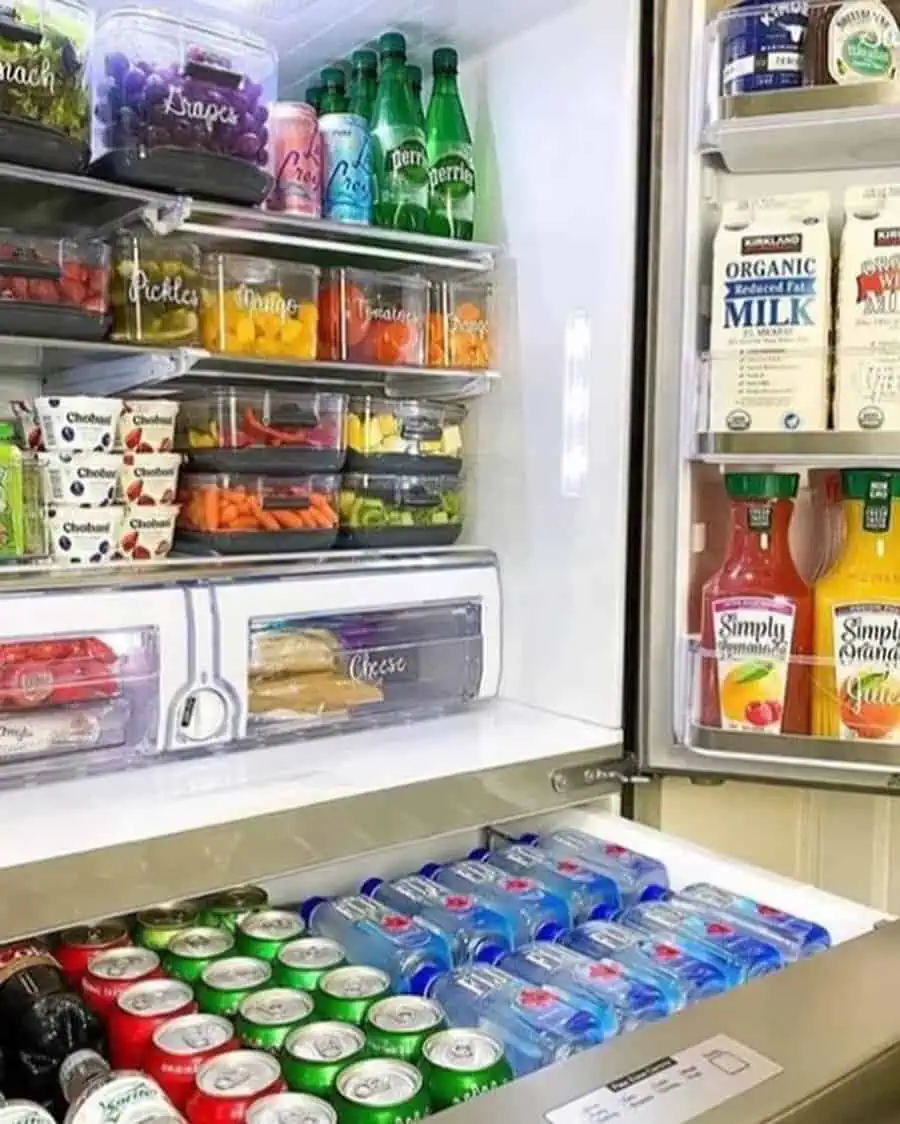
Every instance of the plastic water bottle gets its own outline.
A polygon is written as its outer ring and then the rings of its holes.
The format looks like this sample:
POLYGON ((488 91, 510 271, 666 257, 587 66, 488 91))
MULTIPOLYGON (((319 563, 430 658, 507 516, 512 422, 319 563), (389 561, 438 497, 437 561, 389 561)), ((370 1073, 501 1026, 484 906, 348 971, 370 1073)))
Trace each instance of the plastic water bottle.
POLYGON ((429 994, 443 1006, 451 1026, 476 1026, 503 1042, 511 1066, 516 1076, 521 1076, 605 1041, 617 1033, 617 1019, 610 1008, 606 1019, 578 1004, 558 988, 551 986, 534 986, 495 967, 476 965, 460 969, 435 981, 429 994))
POLYGON ((540 986, 549 985, 559 987, 577 1000, 587 1001, 593 1009, 598 1008, 604 1019, 606 1010, 611 1007, 615 1013, 621 1031, 628 1031, 643 1023, 664 1019, 678 1009, 665 990, 647 977, 610 958, 593 959, 562 945, 537 942, 509 954, 501 960, 500 966, 511 974, 540 986))
POLYGON ((577 857, 584 863, 609 873, 617 882, 624 908, 642 900, 652 900, 667 896, 669 884, 668 873, 663 863, 648 856, 578 830, 563 829, 544 834, 523 836, 520 842, 532 845, 560 858, 577 857))
POLYGON ((452 952, 446 936, 419 918, 407 917, 370 898, 362 896, 349 896, 332 900, 313 898, 304 903, 302 912, 311 933, 332 938, 343 945, 351 962, 380 968, 388 973, 396 990, 402 993, 424 994, 439 975, 452 969, 452 952))
POLYGON ((411 875, 393 882, 386 882, 377 878, 368 879, 360 888, 362 894, 374 898, 390 908, 412 916, 419 916, 448 937, 453 951, 454 964, 461 965, 472 962, 495 963, 515 945, 515 929, 508 917, 476 896, 450 890, 421 875, 411 875))
POLYGON ((704 913, 692 903, 673 900, 663 902, 642 902, 632 907, 620 918, 624 924, 653 937, 659 937, 697 958, 709 961, 722 970, 731 987, 752 978, 777 971, 784 966, 785 960, 778 948, 738 922, 704 913))
POLYGON ((592 921, 582 924, 569 932, 561 939, 566 946, 598 960, 614 959, 642 978, 659 986, 665 991, 673 1010, 727 990, 729 985, 726 975, 717 964, 690 954, 677 945, 677 937, 661 934, 654 938, 643 936, 638 932, 615 922, 592 921))
POLYGON ((816 923, 766 905, 755 900, 720 888, 710 883, 694 883, 677 894, 677 900, 686 899, 742 922, 748 921, 772 934, 792 950, 791 959, 799 959, 831 947, 831 936, 826 928, 816 923))
POLYGON ((575 857, 557 857, 533 847, 521 844, 514 844, 491 850, 480 848, 470 853, 470 858, 488 863, 514 875, 536 879, 567 902, 575 924, 592 919, 607 919, 617 915, 624 906, 617 882, 610 874, 584 864, 575 857))
POLYGON ((573 922, 567 903, 536 880, 515 876, 475 860, 464 860, 446 865, 428 864, 421 870, 423 875, 460 894, 473 894, 490 903, 507 917, 513 929, 515 947, 536 940, 556 940, 573 922))

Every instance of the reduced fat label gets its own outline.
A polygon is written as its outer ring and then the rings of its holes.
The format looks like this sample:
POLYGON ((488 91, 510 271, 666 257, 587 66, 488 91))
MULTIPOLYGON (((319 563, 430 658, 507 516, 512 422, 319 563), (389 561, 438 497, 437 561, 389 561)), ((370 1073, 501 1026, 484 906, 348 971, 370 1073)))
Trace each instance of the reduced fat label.
POLYGON ((836 606, 833 611, 835 675, 838 697, 835 703, 839 708, 839 738, 847 740, 861 739, 894 743, 900 742, 900 605, 872 602, 836 606))
POLYGON ((781 733, 787 680, 792 646, 796 609, 793 602, 781 599, 758 597, 717 598, 712 605, 713 626, 721 727, 729 730, 781 733))

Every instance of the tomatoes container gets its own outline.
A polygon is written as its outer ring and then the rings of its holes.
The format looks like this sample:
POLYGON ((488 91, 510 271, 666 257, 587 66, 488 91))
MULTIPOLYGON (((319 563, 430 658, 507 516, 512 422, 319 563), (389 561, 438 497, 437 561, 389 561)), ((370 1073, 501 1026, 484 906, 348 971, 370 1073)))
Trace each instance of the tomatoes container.
POLYGON ((143 7, 131 6, 111 10, 98 20, 91 67, 93 173, 120 182, 238 203, 261 204, 274 182, 269 171, 269 111, 278 87, 277 55, 273 47, 261 39, 222 23, 210 24, 143 7))
POLYGON ((404 400, 367 396, 350 400, 346 428, 348 469, 361 472, 410 474, 431 473, 459 474, 462 464, 462 425, 466 410, 460 406, 414 400, 404 400))
POLYGON ((240 1048, 230 1020, 220 1016, 198 1013, 180 1016, 167 1021, 155 1029, 143 1061, 144 1071, 157 1082, 177 1109, 182 1112, 195 1087, 196 1074, 202 1066, 213 1057, 240 1048))
POLYGON ((425 332, 428 298, 428 284, 425 278, 350 269, 329 271, 321 287, 319 303, 319 359, 342 360, 382 367, 407 366, 423 366, 425 361, 425 332))
POLYGON ((269 359, 311 361, 316 359, 317 349, 319 268, 313 266, 234 254, 220 254, 207 256, 204 275, 207 295, 202 314, 201 327, 202 345, 210 351, 269 359))
POLYGON ((140 1069, 155 1030, 174 1017, 195 1012, 197 1008, 191 987, 182 981, 163 978, 145 980, 130 986, 118 996, 107 1023, 110 1062, 115 1069, 122 1070, 140 1069))
POLYGON ((178 435, 178 448, 188 455, 191 468, 200 471, 274 472, 283 476, 300 473, 341 471, 345 458, 345 423, 347 396, 338 393, 254 391, 222 390, 208 398, 185 401, 182 406, 178 435))
POLYGON ((427 364, 431 367, 465 369, 489 369, 492 364, 492 285, 483 281, 458 281, 432 284, 429 294, 429 310, 427 330, 427 364))
POLYGON ((243 474, 201 474, 183 473, 179 493, 180 513, 177 526, 176 548, 188 551, 217 554, 251 554, 329 549, 336 541, 338 520, 337 509, 338 476, 326 474, 302 477, 243 474))
POLYGON ((84 636, 33 641, 13 641, 0 644, 0 708, 5 711, 28 711, 40 708, 113 699, 121 693, 118 657, 113 649, 98 637, 84 636))
POLYGON ((202 291, 201 252, 196 244, 178 235, 164 237, 142 232, 134 234, 123 232, 116 241, 110 284, 110 297, 112 312, 112 338, 120 342, 158 346, 172 344, 189 346, 200 344, 199 315, 202 291))
POLYGON ((91 925, 73 927, 62 932, 54 949, 54 956, 58 962, 69 984, 77 990, 81 990, 81 983, 91 961, 101 954, 113 949, 130 946, 131 942, 127 928, 123 922, 116 920, 110 920, 91 925))
POLYGON ((141 947, 123 947, 109 950, 92 958, 82 978, 82 993, 89 1006, 104 1020, 108 1019, 116 1004, 118 997, 136 983, 150 979, 158 979, 163 977, 160 958, 156 952, 141 947))
POLYGON ((343 476, 340 500, 340 544, 352 548, 384 548, 452 545, 459 537, 462 527, 461 484, 459 477, 450 475, 399 475, 348 473, 343 476))
MULTIPOLYGON (((103 340, 109 329, 109 248, 100 241, 60 239, 23 235, 8 229, 0 229, 0 333, 69 338, 92 341, 103 340)), ((7 83, 0 83, 0 102, 7 83)), ((2 36, 0 36, 0 63, 2 63, 2 36)), ((3 18, 0 14, 0 32, 3 18)))

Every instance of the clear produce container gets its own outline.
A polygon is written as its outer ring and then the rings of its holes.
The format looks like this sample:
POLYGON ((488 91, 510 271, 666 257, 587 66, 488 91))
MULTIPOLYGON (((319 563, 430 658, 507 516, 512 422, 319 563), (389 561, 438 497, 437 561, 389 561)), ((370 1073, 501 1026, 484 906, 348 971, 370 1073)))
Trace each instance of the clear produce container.
POLYGON ((462 527, 461 482, 458 476, 397 475, 349 473, 343 477, 340 499, 340 540, 342 545, 355 548, 382 548, 440 546, 452 545, 459 537, 462 527))
POLYGON ((489 369, 492 364, 492 285, 482 281, 436 283, 430 287, 428 324, 427 361, 429 366, 445 368, 470 369, 489 369))
POLYGON ((93 46, 94 14, 76 0, 35 0, 31 2, 5 5, 0 15, 0 160, 66 172, 79 172, 88 160, 90 105, 85 69, 87 55, 93 46))
POLYGON ((251 205, 262 202, 273 183, 268 171, 269 109, 277 94, 277 54, 269 44, 228 25, 196 22, 186 17, 139 7, 113 9, 98 20, 91 70, 92 104, 92 170, 108 179, 251 205))
POLYGON ((177 438, 178 448, 189 455, 191 469, 205 472, 272 472, 282 476, 315 472, 338 472, 343 466, 345 455, 345 421, 347 397, 336 393, 221 390, 206 398, 185 401, 182 405, 177 438))
POLYGON ((329 549, 336 541, 338 520, 337 509, 338 477, 330 474, 296 477, 262 474, 215 473, 205 474, 187 472, 182 475, 178 499, 181 509, 177 524, 176 548, 191 552, 219 554, 253 554, 329 549))
POLYGON ((428 297, 428 282, 420 277, 347 269, 330 271, 321 286, 319 304, 319 358, 350 361, 384 367, 425 365, 425 331, 428 297))
POLYGON ((318 312, 317 304, 319 269, 312 266, 239 255, 218 255, 207 256, 204 272, 205 297, 201 317, 201 333, 203 346, 212 351, 270 359, 316 360, 318 312))
POLYGON ((416 400, 395 400, 369 396, 351 399, 347 417, 347 467, 352 470, 377 473, 438 473, 459 474, 463 448, 461 426, 466 413, 464 407, 416 400))
POLYGON ((200 249, 193 243, 177 236, 160 237, 155 235, 122 233, 117 241, 110 287, 110 296, 113 315, 112 338, 130 343, 196 345, 200 343, 199 315, 202 292, 200 249))
POLYGON ((26 236, 9 229, 0 229, 0 334, 17 334, 101 341, 108 331, 109 248, 103 242, 26 236))

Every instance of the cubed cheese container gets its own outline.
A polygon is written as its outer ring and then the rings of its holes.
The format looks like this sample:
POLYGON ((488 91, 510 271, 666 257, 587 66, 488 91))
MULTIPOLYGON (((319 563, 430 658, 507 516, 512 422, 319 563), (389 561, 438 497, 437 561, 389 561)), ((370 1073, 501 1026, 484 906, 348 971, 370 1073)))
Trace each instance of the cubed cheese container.
POLYGON ((462 406, 415 400, 397 400, 367 396, 350 399, 346 425, 348 469, 362 472, 411 474, 430 473, 458 474, 462 464, 462 427, 465 411, 462 406))
POLYGON ((268 359, 311 361, 317 357, 319 269, 313 266, 235 254, 207 255, 204 272, 205 300, 201 317, 201 337, 203 346, 210 351, 268 359))
POLYGON ((422 277, 348 269, 329 271, 322 284, 319 302, 319 359, 342 360, 384 368, 400 366, 423 367, 425 360, 425 334, 428 298, 428 282, 422 277))
POLYGON ((282 476, 337 472, 343 467, 345 456, 345 421, 347 397, 339 393, 221 390, 206 398, 185 400, 182 405, 177 440, 179 449, 189 457, 191 470, 206 472, 234 472, 271 473, 282 476))
POLYGON ((262 474, 185 472, 182 476, 179 491, 180 513, 175 547, 188 552, 216 554, 256 554, 328 549, 335 543, 338 523, 337 508, 338 477, 330 474, 297 477, 262 474))
POLYGON ((112 9, 98 20, 91 69, 92 119, 92 172, 103 177, 135 185, 239 203, 258 204, 265 198, 274 182, 269 172, 269 111, 277 93, 277 54, 269 43, 226 24, 196 21, 186 16, 135 6, 112 9))
POLYGON ((122 342, 155 346, 180 345, 187 346, 200 344, 200 310, 202 291, 201 256, 198 246, 186 238, 171 235, 166 237, 142 233, 123 233, 117 238, 110 288, 113 318, 112 339, 122 342))
POLYGON ((435 547, 452 545, 459 537, 462 527, 461 482, 458 476, 387 475, 383 474, 348 473, 343 476, 340 500, 340 544, 347 547, 386 549, 404 547, 435 547))
POLYGON ((493 361, 492 338, 492 285, 486 281, 463 281, 434 283, 430 288, 427 333, 427 364, 432 367, 463 369, 490 369, 493 361))

